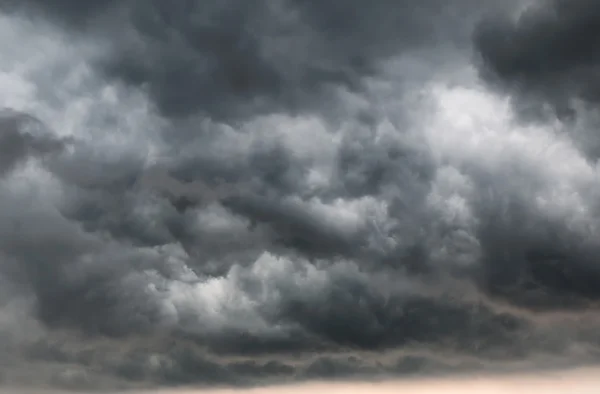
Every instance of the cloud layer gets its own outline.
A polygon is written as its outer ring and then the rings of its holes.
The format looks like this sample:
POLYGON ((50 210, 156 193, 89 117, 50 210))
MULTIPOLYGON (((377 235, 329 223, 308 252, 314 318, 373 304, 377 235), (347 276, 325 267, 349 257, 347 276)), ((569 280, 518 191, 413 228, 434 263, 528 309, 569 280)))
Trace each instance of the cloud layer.
POLYGON ((311 380, 385 378, 421 374, 510 370, 588 364, 598 362, 600 279, 598 228, 600 186, 596 161, 600 140, 595 137, 593 23, 595 6, 587 1, 506 2, 429 0, 404 4, 386 0, 340 2, 335 0, 195 1, 74 1, 0 0, 0 87, 0 233, 0 378, 3 384, 83 389, 143 388, 175 385, 240 386, 311 380))

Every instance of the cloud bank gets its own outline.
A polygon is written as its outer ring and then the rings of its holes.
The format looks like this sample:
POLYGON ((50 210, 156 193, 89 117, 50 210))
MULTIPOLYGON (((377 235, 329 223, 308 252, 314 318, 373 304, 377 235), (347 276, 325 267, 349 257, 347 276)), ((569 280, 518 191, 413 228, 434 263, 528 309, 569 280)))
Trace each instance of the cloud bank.
POLYGON ((421 1, 417 2, 309 0, 141 1, 0 0, 0 87, 0 261, 0 380, 4 386, 113 390, 181 386, 252 386, 313 380, 378 379, 454 373, 492 372, 595 364, 600 353, 598 306, 600 299, 599 183, 594 38, 595 6, 588 1, 421 1))

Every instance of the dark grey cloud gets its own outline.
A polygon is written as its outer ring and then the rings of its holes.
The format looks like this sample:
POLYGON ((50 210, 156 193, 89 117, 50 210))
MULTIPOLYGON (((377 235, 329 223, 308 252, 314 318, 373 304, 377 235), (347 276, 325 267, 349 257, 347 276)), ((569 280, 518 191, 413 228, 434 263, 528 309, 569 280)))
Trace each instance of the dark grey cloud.
POLYGON ((474 41, 476 49, 482 59, 482 71, 485 78, 502 87, 518 93, 517 101, 525 112, 540 111, 540 103, 552 106, 560 117, 572 115, 575 109, 573 100, 581 100, 595 105, 598 101, 598 79, 597 75, 598 59, 595 49, 600 36, 597 21, 600 15, 600 10, 596 2, 583 0, 573 1, 551 0, 536 2, 517 18, 499 18, 483 21, 477 30, 474 41))
POLYGON ((42 17, 50 17, 54 20, 65 24, 69 27, 76 27, 80 28, 107 9, 117 4, 115 0, 94 0, 82 2, 67 0, 61 0, 49 2, 34 0, 28 0, 20 1, 12 0, 2 0, 0 4, 6 11, 13 12, 21 12, 25 11, 30 12, 42 17))
POLYGON ((388 0, 342 2, 338 1, 286 0, 248 2, 232 0, 222 2, 208 1, 178 1, 174 2, 129 0, 122 2, 107 0, 88 3, 65 1, 54 2, 31 0, 20 4, 21 10, 32 10, 76 28, 78 32, 91 30, 104 36, 110 41, 108 53, 98 59, 98 65, 104 73, 125 83, 146 90, 162 114, 170 118, 200 114, 227 122, 261 113, 282 112, 301 113, 318 111, 329 112, 335 105, 332 100, 340 90, 363 91, 366 77, 376 77, 386 60, 441 42, 455 49, 465 45, 472 25, 483 11, 480 2, 462 0, 450 6, 439 0, 398 5, 388 0))
POLYGON ((192 2, 168 4, 161 2, 133 2, 129 9, 128 22, 119 45, 104 65, 105 71, 127 83, 146 88, 162 113, 167 116, 183 116, 199 112, 226 122, 257 113, 282 112, 301 113, 325 110, 329 113, 336 106, 332 101, 339 90, 364 91, 365 77, 375 77, 385 61, 441 40, 452 46, 466 38, 471 21, 455 24, 457 8, 476 18, 478 10, 470 0, 458 2, 451 10, 443 1, 431 0, 423 3, 398 6, 393 2, 381 0, 372 3, 328 1, 284 1, 260 1, 252 4, 236 1, 218 2, 192 2))
MULTIPOLYGON (((480 222, 476 236, 482 248, 480 275, 482 288, 491 294, 508 300, 512 303, 536 310, 582 308, 586 308, 598 301, 598 295, 595 289, 600 277, 592 256, 598 252, 598 244, 565 225, 563 219, 556 219, 541 211, 531 198, 532 191, 526 189, 539 180, 531 177, 529 186, 521 185, 522 189, 513 185, 508 186, 502 180, 490 181, 488 174, 477 174, 472 178, 478 181, 476 188, 487 191, 480 196, 476 205, 478 218, 480 222)), ((597 208, 593 207, 589 214, 594 215, 597 208)))
POLYGON ((516 23, 497 16, 499 11, 514 12, 521 2, 422 2, 303 0, 244 1, 107 1, 81 2, 28 0, 20 3, 1 0, 0 33, 20 38, 18 44, 0 38, 0 50, 8 53, 0 71, 0 84, 11 98, 1 102, 22 112, 8 112, 0 118, 0 360, 2 384, 101 390, 181 385, 244 386, 317 379, 369 379, 413 375, 584 364, 598 361, 599 287, 597 220, 600 213, 597 169, 576 133, 561 134, 543 124, 524 126, 513 118, 496 92, 469 74, 473 33, 482 77, 514 96, 555 104, 555 92, 594 103, 576 69, 593 70, 594 59, 583 54, 591 44, 568 45, 582 27, 583 1, 570 8, 558 1, 525 12, 516 23), (548 36, 541 47, 533 41, 548 36))
POLYGON ((0 175, 5 175, 30 158, 42 158, 48 154, 60 152, 63 148, 66 142, 44 132, 42 124, 34 118, 21 113, 17 113, 12 111, 3 111, 0 115, 0 175))

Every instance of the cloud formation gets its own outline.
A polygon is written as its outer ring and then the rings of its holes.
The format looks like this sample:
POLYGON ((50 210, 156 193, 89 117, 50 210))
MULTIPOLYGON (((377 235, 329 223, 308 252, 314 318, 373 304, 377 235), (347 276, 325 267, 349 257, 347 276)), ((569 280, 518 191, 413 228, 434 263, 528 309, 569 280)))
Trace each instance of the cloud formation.
POLYGON ((594 50, 598 40, 597 21, 600 16, 600 11, 596 2, 583 0, 574 1, 546 0, 534 3, 517 17, 498 18, 481 22, 476 32, 475 45, 483 61, 484 73, 488 79, 517 92, 528 110, 540 110, 539 104, 550 105, 561 117, 568 116, 576 109, 574 100, 595 104, 598 100, 598 79, 596 73, 598 58, 594 50))
POLYGON ((301 113, 333 109, 320 107, 326 96, 332 101, 340 90, 364 91, 365 77, 376 77, 384 61, 401 53, 408 53, 443 40, 456 45, 468 35, 468 29, 480 12, 475 1, 461 0, 451 7, 441 0, 429 0, 399 7, 387 0, 378 0, 368 4, 358 0, 353 2, 300 0, 257 1, 251 4, 244 1, 183 1, 171 4, 160 1, 129 0, 122 2, 106 0, 82 3, 67 0, 51 1, 29 0, 7 8, 14 10, 28 9, 32 15, 46 15, 61 24, 75 28, 77 32, 90 30, 110 41, 108 53, 97 62, 105 77, 112 77, 129 85, 143 88, 163 115, 173 117, 203 114, 224 122, 278 111, 301 113))
POLYGON ((391 2, 282 0, 258 1, 91 1, 0 1, 1 96, 0 141, 0 378, 3 385, 83 389, 152 388, 163 386, 254 386, 293 381, 395 378, 401 376, 541 368, 597 363, 599 352, 597 307, 600 297, 598 171, 594 156, 595 111, 588 107, 575 112, 575 118, 523 119, 522 100, 557 106, 556 97, 593 102, 593 50, 584 40, 570 46, 593 13, 582 1, 567 10, 561 1, 527 4, 523 1, 391 2))

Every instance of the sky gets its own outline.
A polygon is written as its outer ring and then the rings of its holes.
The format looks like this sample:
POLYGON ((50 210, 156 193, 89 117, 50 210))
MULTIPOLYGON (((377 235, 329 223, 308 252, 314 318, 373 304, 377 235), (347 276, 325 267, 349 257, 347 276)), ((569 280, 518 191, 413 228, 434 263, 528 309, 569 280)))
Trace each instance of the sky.
POLYGON ((521 372, 531 379, 541 371, 595 366, 600 360, 600 166, 600 54, 600 2, 587 0, 0 0, 0 388, 92 391, 257 388, 279 385, 345 382, 359 391, 362 382, 521 372))

